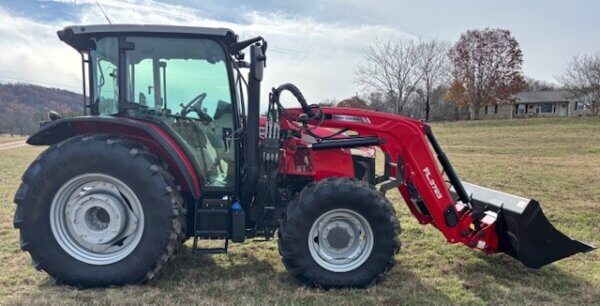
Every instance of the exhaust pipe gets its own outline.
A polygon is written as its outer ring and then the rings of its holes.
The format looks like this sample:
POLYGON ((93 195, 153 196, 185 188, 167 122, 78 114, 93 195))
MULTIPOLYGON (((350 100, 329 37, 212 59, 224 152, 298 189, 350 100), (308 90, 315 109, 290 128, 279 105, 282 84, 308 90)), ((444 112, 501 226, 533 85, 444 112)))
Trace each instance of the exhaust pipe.
MULTIPOLYGON (((496 228, 499 238, 499 251, 514 257, 527 267, 537 268, 572 255, 592 251, 595 247, 568 237, 556 229, 547 219, 537 201, 475 185, 470 183, 462 182, 463 189, 470 195, 472 207, 478 211, 490 210, 497 213, 496 228)), ((453 187, 451 191, 454 197, 459 198, 453 187)))
POLYGON ((260 107, 260 88, 263 77, 263 72, 265 56, 260 46, 253 44, 250 48, 250 55, 251 59, 248 86, 248 105, 247 116, 244 139, 245 143, 244 152, 244 161, 246 165, 244 173, 244 180, 245 184, 242 194, 242 205, 250 204, 257 191, 257 183, 260 173, 259 144, 259 129, 260 107))

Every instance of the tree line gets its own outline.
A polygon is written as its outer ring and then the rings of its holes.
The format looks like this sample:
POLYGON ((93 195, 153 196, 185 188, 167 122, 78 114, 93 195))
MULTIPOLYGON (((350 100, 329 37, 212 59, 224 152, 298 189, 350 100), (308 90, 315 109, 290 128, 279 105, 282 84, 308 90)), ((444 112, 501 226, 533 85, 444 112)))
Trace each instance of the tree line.
MULTIPOLYGON (((577 99, 590 105, 593 115, 598 115, 600 111, 600 52, 595 55, 584 55, 573 58, 563 75, 557 77, 558 85, 525 77, 522 70, 523 54, 518 43, 509 30, 494 28, 488 28, 480 30, 469 30, 463 33, 457 41, 452 43, 436 39, 428 40, 401 40, 375 41, 367 48, 362 50, 363 60, 357 67, 355 75, 356 81, 363 93, 360 98, 356 97, 342 101, 355 100, 350 104, 380 111, 404 115, 426 120, 436 120, 479 119, 480 111, 484 106, 510 103, 512 95, 524 90, 538 91, 564 89, 571 92, 577 99), (357 104, 356 99, 364 101, 357 104)), ((331 100, 325 100, 323 104, 336 104, 331 100)))
MULTIPOLYGON (((576 56, 569 62, 565 71, 556 78, 557 84, 525 77, 522 70, 523 54, 517 41, 507 29, 488 28, 480 30, 465 31, 456 42, 452 43, 437 39, 427 40, 399 40, 375 41, 362 51, 363 61, 357 65, 355 76, 363 94, 339 102, 333 99, 324 100, 320 104, 374 109, 379 111, 405 115, 418 119, 433 120, 479 119, 480 109, 486 106, 510 102, 510 97, 521 90, 536 91, 564 89, 570 92, 580 101, 588 105, 593 115, 600 115, 600 53, 576 56)), ((46 113, 50 110, 55 110, 67 116, 82 113, 82 96, 69 91, 26 84, 0 84, 0 134, 29 134, 37 130, 40 122, 46 120, 46 113)))
POLYGON ((65 90, 54 88, 50 88, 28 84, 0 84, 0 134, 30 134, 39 129, 39 122, 47 120, 47 111, 52 110, 57 111, 64 115, 71 115, 80 114, 83 108, 82 103, 82 95, 65 90))

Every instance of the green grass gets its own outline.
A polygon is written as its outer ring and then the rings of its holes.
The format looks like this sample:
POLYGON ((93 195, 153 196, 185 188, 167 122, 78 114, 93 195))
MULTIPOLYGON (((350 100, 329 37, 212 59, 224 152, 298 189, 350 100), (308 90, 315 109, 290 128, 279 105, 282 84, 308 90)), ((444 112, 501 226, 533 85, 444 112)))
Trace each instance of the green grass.
MULTIPOLYGON (((46 274, 33 270, 28 254, 18 251, 18 232, 12 228, 13 203, 12 199, 22 173, 30 162, 41 152, 41 148, 26 147, 0 152, 0 229, 0 303, 65 303, 136 304, 140 303, 261 304, 559 304, 600 304, 600 251, 577 255, 537 270, 525 268, 508 256, 498 255, 488 256, 460 245, 449 245, 434 227, 418 225, 396 192, 389 194, 397 209, 403 230, 401 236, 402 250, 397 256, 397 264, 382 282, 364 290, 315 290, 300 286, 290 277, 280 262, 275 242, 249 242, 232 245, 228 255, 192 256, 188 249, 167 266, 158 277, 146 285, 94 290, 80 290, 65 286, 55 286, 46 274)), ((463 180, 521 195, 536 198, 553 224, 569 236, 600 246, 600 118, 574 118, 491 121, 433 124, 433 129, 463 180)))

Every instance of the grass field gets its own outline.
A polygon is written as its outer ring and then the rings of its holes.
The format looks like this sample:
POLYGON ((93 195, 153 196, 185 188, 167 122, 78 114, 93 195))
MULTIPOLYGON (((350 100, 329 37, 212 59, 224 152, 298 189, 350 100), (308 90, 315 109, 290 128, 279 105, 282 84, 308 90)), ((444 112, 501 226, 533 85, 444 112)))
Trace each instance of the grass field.
MULTIPOLYGON (((275 242, 248 242, 230 247, 230 255, 192 256, 188 249, 165 268, 161 274, 147 285, 95 290, 81 290, 64 286, 55 286, 46 274, 36 271, 31 267, 29 255, 18 250, 18 233, 12 226, 13 205, 12 199, 21 175, 29 163, 41 152, 40 148, 27 147, 0 152, 0 287, 0 304, 63 303, 135 304, 139 303, 262 304, 566 304, 600 304, 600 251, 577 255, 538 270, 527 269, 508 256, 498 255, 488 256, 460 245, 447 244, 441 234, 431 226, 419 226, 397 194, 390 192, 390 198, 395 203, 403 230, 401 236, 402 250, 397 256, 397 264, 382 282, 364 290, 313 290, 298 285, 285 270, 280 261, 275 242)), ((600 245, 600 118, 588 119, 572 118, 468 122, 433 124, 433 129, 463 180, 521 195, 532 197, 539 200, 549 220, 559 229, 571 236, 594 245, 600 245)))
POLYGON ((25 137, 17 136, 12 137, 10 136, 2 135, 4 136, 0 136, 0 144, 14 142, 19 141, 25 139, 25 137))

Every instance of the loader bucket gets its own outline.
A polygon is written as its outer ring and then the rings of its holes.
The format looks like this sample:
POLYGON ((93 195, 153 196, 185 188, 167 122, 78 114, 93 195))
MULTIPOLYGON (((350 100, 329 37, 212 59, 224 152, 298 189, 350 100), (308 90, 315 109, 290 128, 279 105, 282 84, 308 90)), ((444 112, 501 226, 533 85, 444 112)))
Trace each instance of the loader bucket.
MULTIPOLYGON (((531 268, 539 268, 545 265, 580 252, 588 252, 594 250, 593 246, 571 239, 556 229, 547 219, 537 201, 463 182, 464 189, 472 198, 472 204, 476 210, 488 210, 495 211, 498 215, 496 223, 496 230, 499 236, 499 252, 503 252, 517 259, 524 265, 531 268)), ((452 194, 456 196, 453 189, 452 194)))

